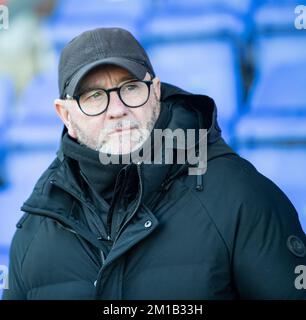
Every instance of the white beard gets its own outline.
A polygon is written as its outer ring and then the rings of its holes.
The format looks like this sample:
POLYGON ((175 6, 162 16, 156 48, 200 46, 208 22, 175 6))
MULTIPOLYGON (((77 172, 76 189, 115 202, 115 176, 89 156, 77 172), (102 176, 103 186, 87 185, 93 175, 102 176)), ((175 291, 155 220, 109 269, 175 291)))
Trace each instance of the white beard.
POLYGON ((160 103, 156 98, 153 106, 151 118, 144 124, 134 121, 124 120, 117 123, 113 126, 107 129, 103 128, 97 138, 91 138, 86 135, 76 123, 71 122, 73 128, 76 133, 78 142, 82 145, 84 145, 91 149, 101 152, 111 154, 125 154, 130 153, 140 148, 150 135, 153 128, 158 117, 160 109, 160 103), (114 134, 108 134, 112 131, 117 128, 122 128, 124 127, 134 128, 133 130, 127 131, 120 131, 114 134))

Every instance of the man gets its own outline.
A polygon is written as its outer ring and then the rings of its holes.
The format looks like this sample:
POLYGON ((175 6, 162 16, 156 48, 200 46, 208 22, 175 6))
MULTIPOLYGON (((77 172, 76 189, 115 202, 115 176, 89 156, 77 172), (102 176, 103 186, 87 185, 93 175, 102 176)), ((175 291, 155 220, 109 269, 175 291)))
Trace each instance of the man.
MULTIPOLYGON (((168 84, 160 83, 144 50, 129 32, 115 28, 101 28, 83 33, 68 44, 62 52, 59 68, 59 81, 60 99, 55 99, 55 108, 65 126, 58 156, 38 181, 31 196, 21 208, 26 213, 20 221, 11 246, 9 288, 4 293, 4 299, 299 299, 306 298, 306 291, 298 289, 295 267, 306 264, 305 235, 302 230, 295 209, 279 188, 261 174, 248 162, 237 155, 223 140, 216 119, 216 108, 212 99, 206 96, 190 94, 168 84), (149 163, 141 162, 101 164, 101 155, 117 155, 121 161, 124 156, 140 151, 151 140, 155 129, 207 130, 207 171, 203 174, 193 175, 188 171, 195 164, 173 162, 149 163)), ((204 142, 199 140, 195 145, 199 150, 204 142)), ((175 144, 174 149, 177 159, 179 146, 175 144)), ((159 150, 155 144, 153 155, 159 150)))

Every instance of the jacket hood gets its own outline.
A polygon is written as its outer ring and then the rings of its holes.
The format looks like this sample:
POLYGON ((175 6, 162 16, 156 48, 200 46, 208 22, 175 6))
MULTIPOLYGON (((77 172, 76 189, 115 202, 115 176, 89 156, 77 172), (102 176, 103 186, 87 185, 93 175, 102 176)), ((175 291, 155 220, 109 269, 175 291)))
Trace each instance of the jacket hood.
MULTIPOLYGON (((218 124, 217 117, 217 108, 213 99, 206 95, 194 94, 188 92, 170 84, 162 83, 161 90, 161 100, 180 105, 183 105, 187 111, 193 110, 197 114, 198 128, 207 130, 207 142, 208 146, 207 153, 207 159, 208 161, 227 154, 236 154, 225 142, 222 137, 221 129, 218 124)), ((172 122, 176 121, 175 117, 172 122)))

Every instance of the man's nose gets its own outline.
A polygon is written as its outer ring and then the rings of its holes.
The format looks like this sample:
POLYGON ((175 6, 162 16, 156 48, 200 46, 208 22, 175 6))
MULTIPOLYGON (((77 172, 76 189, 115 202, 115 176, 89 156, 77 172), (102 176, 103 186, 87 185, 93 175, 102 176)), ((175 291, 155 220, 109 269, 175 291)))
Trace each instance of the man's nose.
POLYGON ((106 114, 108 118, 119 118, 125 116, 127 113, 127 108, 120 99, 117 92, 111 92, 110 95, 110 99, 108 108, 106 114))

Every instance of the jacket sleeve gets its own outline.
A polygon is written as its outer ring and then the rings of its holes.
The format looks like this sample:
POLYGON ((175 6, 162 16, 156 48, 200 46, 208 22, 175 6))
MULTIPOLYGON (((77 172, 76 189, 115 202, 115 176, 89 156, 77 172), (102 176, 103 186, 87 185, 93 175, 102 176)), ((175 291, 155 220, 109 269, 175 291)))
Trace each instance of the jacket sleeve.
POLYGON ((8 289, 4 289, 2 299, 5 300, 26 300, 26 292, 24 284, 22 278, 21 268, 22 262, 22 258, 24 254, 21 243, 20 242, 21 240, 18 234, 20 230, 18 230, 15 235, 11 244, 10 250, 9 269, 9 274, 8 289))
POLYGON ((12 240, 10 248, 9 269, 9 276, 8 289, 3 290, 2 300, 26 300, 28 290, 25 284, 26 280, 23 276, 23 262, 34 237, 40 224, 41 220, 40 218, 30 218, 28 213, 25 213, 17 224, 19 227, 16 231, 12 240))
POLYGON ((301 227, 296 210, 282 191, 269 180, 263 176, 258 186, 251 190, 241 206, 237 222, 232 264, 235 284, 239 296, 243 299, 306 299, 306 274, 302 275, 301 271, 306 268, 306 237, 301 227), (304 278, 304 289, 302 283, 304 278))

